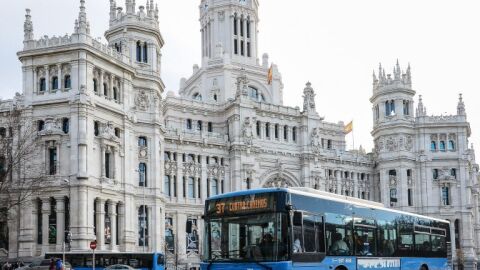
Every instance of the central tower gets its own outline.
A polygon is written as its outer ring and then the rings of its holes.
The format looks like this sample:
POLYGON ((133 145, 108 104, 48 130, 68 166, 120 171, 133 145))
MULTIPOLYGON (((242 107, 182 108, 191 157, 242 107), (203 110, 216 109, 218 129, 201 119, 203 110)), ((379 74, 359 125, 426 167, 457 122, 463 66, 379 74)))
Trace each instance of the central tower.
POLYGON ((257 36, 258 14, 258 0, 202 0, 200 6, 200 19, 202 47, 202 57, 204 66, 208 65, 208 61, 212 59, 224 57, 228 58, 233 62, 255 65, 257 62, 257 36))

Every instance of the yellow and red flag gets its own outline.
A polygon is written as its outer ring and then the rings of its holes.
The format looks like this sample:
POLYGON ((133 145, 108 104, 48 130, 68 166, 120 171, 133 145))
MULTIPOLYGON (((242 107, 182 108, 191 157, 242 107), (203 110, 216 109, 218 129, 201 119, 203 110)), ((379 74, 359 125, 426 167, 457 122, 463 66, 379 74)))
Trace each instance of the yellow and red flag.
POLYGON ((353 128, 353 119, 351 122, 347 124, 344 128, 344 132, 347 134, 351 132, 352 132, 353 128))
POLYGON ((267 79, 268 84, 270 85, 272 83, 273 77, 273 67, 272 64, 268 70, 267 79))

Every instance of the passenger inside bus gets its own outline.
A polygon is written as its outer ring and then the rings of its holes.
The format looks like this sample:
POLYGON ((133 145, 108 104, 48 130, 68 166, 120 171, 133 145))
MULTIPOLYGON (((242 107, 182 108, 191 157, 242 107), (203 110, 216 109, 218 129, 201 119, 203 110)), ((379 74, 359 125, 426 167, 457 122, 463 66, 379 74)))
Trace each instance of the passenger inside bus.
POLYGON ((336 255, 347 255, 349 252, 349 248, 347 244, 343 239, 342 241, 342 234, 337 232, 333 234, 333 238, 332 240, 334 241, 331 247, 330 248, 331 252, 336 255))

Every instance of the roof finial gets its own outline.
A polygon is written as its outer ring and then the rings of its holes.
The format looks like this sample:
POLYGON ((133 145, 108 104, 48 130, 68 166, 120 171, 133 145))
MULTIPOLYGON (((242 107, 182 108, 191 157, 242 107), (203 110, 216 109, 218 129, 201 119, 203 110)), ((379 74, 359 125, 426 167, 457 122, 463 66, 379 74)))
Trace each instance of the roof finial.
POLYGON ((78 27, 76 21, 75 32, 75 33, 80 34, 86 34, 88 35, 90 33, 89 24, 87 21, 87 17, 85 9, 85 0, 80 0, 80 9, 78 19, 78 27))
POLYGON ((461 93, 459 95, 459 99, 457 107, 457 115, 464 116, 466 115, 465 105, 463 101, 463 97, 461 93))
POLYGON ((26 11, 24 26, 24 41, 28 41, 33 40, 34 37, 33 32, 33 24, 31 20, 30 9, 27 8, 26 11))
POLYGON ((422 95, 419 95, 419 100, 417 110, 417 117, 426 116, 426 109, 423 104, 423 102, 422 95))

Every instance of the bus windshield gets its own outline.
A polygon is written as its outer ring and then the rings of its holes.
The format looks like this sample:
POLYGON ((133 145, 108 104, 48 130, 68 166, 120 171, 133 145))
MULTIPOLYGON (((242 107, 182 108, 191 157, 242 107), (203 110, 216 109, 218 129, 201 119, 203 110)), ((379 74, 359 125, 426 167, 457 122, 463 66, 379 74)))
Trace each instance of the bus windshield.
POLYGON ((287 260, 288 256, 287 244, 288 238, 288 221, 286 213, 263 213, 259 214, 238 216, 234 217, 212 218, 206 221, 206 230, 208 236, 206 240, 205 257, 208 261, 252 261, 256 262, 269 261, 278 261, 287 260))

